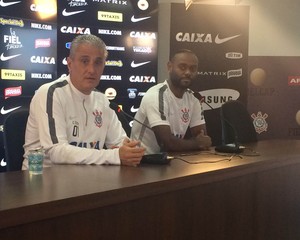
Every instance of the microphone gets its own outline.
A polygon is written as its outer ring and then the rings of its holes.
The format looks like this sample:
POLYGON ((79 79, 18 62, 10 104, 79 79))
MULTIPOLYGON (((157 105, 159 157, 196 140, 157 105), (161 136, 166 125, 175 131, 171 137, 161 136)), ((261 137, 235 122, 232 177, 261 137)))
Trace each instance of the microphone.
POLYGON ((238 136, 237 132, 235 128, 227 119, 222 116, 221 115, 221 119, 224 121, 222 124, 222 130, 223 134, 222 144, 215 147, 215 150, 219 152, 226 153, 239 153, 243 152, 243 147, 240 146, 238 140, 238 136), (234 142, 232 143, 225 143, 224 135, 225 128, 224 123, 228 126, 233 130, 234 138, 234 142))
POLYGON ((192 91, 193 94, 195 98, 196 98, 201 102, 199 103, 204 103, 212 110, 214 110, 214 108, 209 104, 205 101, 205 97, 204 97, 198 92, 196 92, 192 91))
MULTIPOLYGON (((160 153, 152 154, 148 154, 143 156, 140 163, 143 164, 159 164, 157 165, 169 164, 171 159, 174 157, 168 156, 166 152, 162 152, 160 153)), ((123 114, 132 120, 137 122, 146 128, 152 131, 153 131, 151 127, 150 127, 138 120, 133 117, 120 108, 119 105, 113 102, 110 102, 110 107, 114 110, 116 109, 118 112, 123 114)))
POLYGON ((127 113, 122 109, 120 107, 117 103, 111 102, 110 103, 110 107, 115 110, 116 109, 120 114, 120 112, 132 120, 137 122, 143 126, 151 130, 152 132, 152 128, 151 128, 145 124, 131 116, 131 115, 127 113))
MULTIPOLYGON (((224 142, 224 140, 223 138, 222 140, 222 144, 215 147, 215 150, 219 152, 226 153, 241 153, 243 150, 243 148, 241 148, 238 142, 238 135, 235 128, 229 122, 229 121, 222 116, 221 115, 221 119, 233 130, 234 138, 234 143, 230 143, 228 144, 224 142)), ((198 92, 194 92, 193 90, 192 94, 193 92, 194 97, 198 99, 201 103, 205 103, 211 110, 215 110, 212 106, 205 101, 205 97, 204 97, 198 92)), ((223 137, 224 139, 224 131, 225 127, 223 122, 222 124, 223 137)))

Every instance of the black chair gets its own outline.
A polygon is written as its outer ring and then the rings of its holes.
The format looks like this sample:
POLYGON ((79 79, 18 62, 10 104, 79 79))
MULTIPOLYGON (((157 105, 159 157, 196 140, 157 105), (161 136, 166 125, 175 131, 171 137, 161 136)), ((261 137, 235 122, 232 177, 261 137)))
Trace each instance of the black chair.
POLYGON ((244 143, 257 142, 257 134, 253 122, 253 120, 250 115, 245 106, 241 101, 237 100, 230 100, 225 103, 221 106, 221 110, 220 112, 221 116, 222 132, 222 140, 223 144, 236 143, 234 144, 244 143))
POLYGON ((4 138, 4 147, 6 163, 7 163, 6 167, 6 171, 17 171, 22 169, 22 165, 24 152, 23 146, 25 142, 25 133, 27 121, 29 113, 28 109, 23 108, 13 111, 15 112, 10 113, 4 121, 4 126, 3 124, 4 132, 3 134, 4 138))

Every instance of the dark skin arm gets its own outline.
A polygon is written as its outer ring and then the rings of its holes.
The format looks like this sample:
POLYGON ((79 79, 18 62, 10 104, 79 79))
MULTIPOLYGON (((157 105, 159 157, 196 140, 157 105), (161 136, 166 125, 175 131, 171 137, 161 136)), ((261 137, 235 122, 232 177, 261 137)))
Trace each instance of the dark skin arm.
POLYGON ((201 125, 194 127, 189 130, 191 130, 192 138, 188 139, 180 139, 172 135, 170 127, 167 125, 160 125, 152 128, 155 134, 158 143, 163 151, 180 151, 203 150, 207 150, 211 145, 211 138, 205 134, 205 125, 201 125))

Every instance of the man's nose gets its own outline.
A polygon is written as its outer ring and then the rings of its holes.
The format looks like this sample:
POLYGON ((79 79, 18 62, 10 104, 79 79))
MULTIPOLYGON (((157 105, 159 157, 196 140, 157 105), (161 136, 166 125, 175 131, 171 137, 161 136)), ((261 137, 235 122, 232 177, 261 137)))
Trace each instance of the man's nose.
POLYGON ((87 69, 88 67, 88 72, 92 72, 91 73, 95 72, 95 65, 93 63, 89 63, 91 64, 88 64, 87 69))
POLYGON ((191 70, 190 69, 186 69, 184 73, 185 76, 191 76, 193 74, 191 70))

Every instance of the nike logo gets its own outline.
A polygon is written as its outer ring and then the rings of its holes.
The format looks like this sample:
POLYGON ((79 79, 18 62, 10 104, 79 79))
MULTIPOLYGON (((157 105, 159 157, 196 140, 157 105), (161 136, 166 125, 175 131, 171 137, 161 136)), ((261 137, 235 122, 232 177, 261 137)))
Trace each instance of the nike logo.
POLYGON ((2 158, 0 165, 1 167, 5 167, 7 164, 4 160, 4 158, 2 158))
POLYGON ((64 64, 62 65, 67 65, 67 61, 65 57, 62 62, 64 64))
POLYGON ((133 105, 131 108, 131 112, 133 113, 138 111, 139 108, 135 108, 133 105))
POLYGON ((146 64, 150 63, 150 61, 138 63, 135 63, 133 60, 131 63, 131 67, 134 68, 139 67, 146 64))
POLYGON ((10 2, 5 2, 2 0, 0 2, 0 6, 2 7, 6 7, 12 5, 20 3, 22 1, 10 2))
POLYGON ((217 44, 221 44, 231 40, 240 36, 241 35, 237 35, 225 38, 219 38, 219 34, 218 34, 215 39, 215 43, 217 44))
POLYGON ((1 114, 4 115, 9 113, 21 107, 22 106, 18 106, 18 107, 11 108, 6 110, 6 108, 5 110, 3 106, 1 109, 1 114))
POLYGON ((69 16, 73 15, 78 14, 85 11, 86 10, 75 11, 71 12, 67 12, 65 8, 62 13, 63 16, 69 16))
POLYGON ((131 22, 138 22, 151 18, 151 16, 139 18, 135 18, 134 15, 131 17, 131 22))
POLYGON ((3 52, 0 57, 1 61, 6 61, 19 56, 22 54, 13 55, 9 56, 4 56, 3 52))

